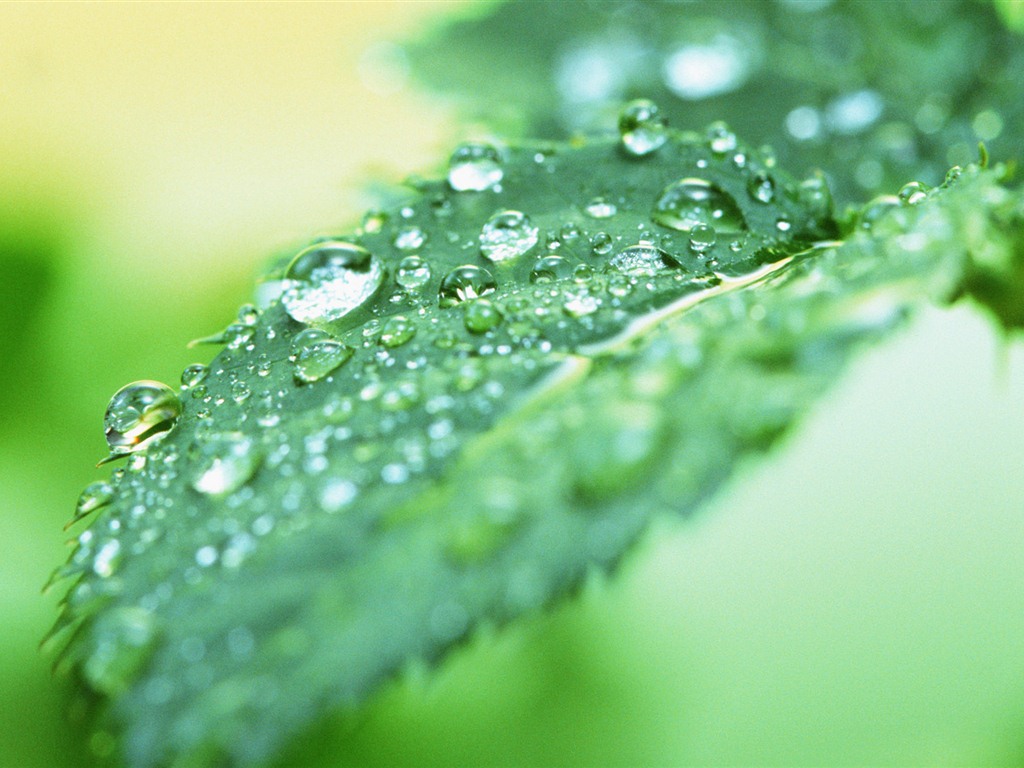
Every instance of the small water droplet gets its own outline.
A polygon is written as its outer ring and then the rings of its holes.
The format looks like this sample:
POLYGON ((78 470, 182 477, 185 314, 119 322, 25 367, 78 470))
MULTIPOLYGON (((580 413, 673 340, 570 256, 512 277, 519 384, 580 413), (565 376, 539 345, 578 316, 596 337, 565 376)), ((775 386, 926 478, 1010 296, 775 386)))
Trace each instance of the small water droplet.
POLYGON ((399 264, 396 274, 396 282, 407 291, 412 291, 421 287, 428 282, 431 276, 431 270, 429 264, 419 256, 413 255, 404 258, 399 264))
POLYGON ((182 405, 174 391, 160 382, 144 380, 131 383, 117 391, 109 403, 104 419, 105 434, 112 458, 139 450, 164 435, 172 428, 182 412, 182 405))
POLYGON ((65 530, 75 523, 97 510, 110 504, 114 496, 113 486, 104 481, 97 481, 88 485, 82 492, 77 501, 73 518, 65 527, 65 530))
POLYGON ((498 150, 486 143, 472 142, 459 145, 449 159, 448 183, 455 191, 482 191, 494 188, 500 183, 504 175, 498 150))
POLYGON ((217 496, 228 494, 241 487, 253 476, 262 458, 257 446, 251 438, 239 432, 225 432, 207 436, 196 448, 196 467, 192 481, 192 487, 197 491, 206 495, 217 496))
POLYGON ((928 196, 929 188, 924 184, 917 181, 906 183, 899 191, 897 196, 902 204, 908 206, 916 205, 926 200, 928 196))
POLYGON ((620 113, 618 125, 622 147, 630 154, 639 157, 652 153, 664 145, 668 138, 667 121, 654 102, 644 99, 638 99, 627 104, 620 113))
POLYGON ((944 187, 948 187, 957 182, 963 173, 962 167, 958 165, 953 165, 947 172, 943 184, 944 187))
POLYGON ((566 315, 573 318, 580 318, 591 314, 599 308, 600 302, 598 298, 585 290, 568 292, 563 303, 563 310, 566 315))
POLYGON ((572 270, 572 276, 575 281, 579 283, 583 283, 589 281, 594 276, 595 272, 593 268, 588 264, 579 264, 572 270))
POLYGON ((485 298, 481 298, 466 304, 464 312, 464 326, 470 332, 476 334, 483 334, 498 326, 502 320, 502 315, 499 309, 491 302, 485 298))
POLYGON ((201 364, 193 364, 186 367, 183 371, 181 377, 181 385, 182 389, 190 389, 201 383, 208 376, 209 372, 208 366, 201 364))
POLYGON ((369 234, 379 233, 383 228, 388 219, 388 215, 384 212, 376 210, 370 210, 364 216, 362 222, 362 231, 369 234))
POLYGON ((697 225, 713 226, 720 232, 739 232, 747 229, 744 217, 732 197, 715 185, 705 180, 696 178, 685 178, 667 185, 656 200, 651 216, 655 223, 671 229, 687 232, 697 225))
POLYGON ((784 217, 779 217, 776 222, 776 228, 781 232, 787 232, 791 230, 792 224, 790 220, 784 217))
POLYGON ((747 187, 748 192, 754 200, 767 204, 774 200, 775 190, 774 180, 765 171, 758 171, 748 180, 747 187))
POLYGON ((379 339, 381 345, 388 348, 396 348, 405 344, 415 336, 417 328, 414 322, 405 316, 395 315, 387 319, 383 324, 379 339))
POLYGON ((690 230, 689 247, 694 251, 698 253, 703 253, 712 247, 716 241, 716 233, 715 228, 701 224, 695 226, 690 230))
POLYGON ((573 222, 565 222, 559 230, 559 237, 561 241, 568 242, 574 240, 579 237, 581 233, 579 227, 573 222))
POLYGON ((295 365, 294 378, 301 383, 313 383, 326 377, 345 363, 353 356, 354 350, 321 330, 310 328, 302 331, 295 338, 292 344, 292 353, 295 365))
POLYGON ((611 252, 613 245, 613 238, 607 232, 597 232, 591 239, 591 244, 592 252, 597 255, 606 255, 611 252))
POLYGON ((714 154, 719 155, 724 155, 736 149, 737 145, 737 137, 724 122, 715 122, 710 125, 707 130, 707 138, 709 147, 714 154))
POLYGON ((427 240, 426 234, 420 227, 412 226, 401 229, 397 234, 394 240, 394 246, 400 250, 415 250, 421 247, 427 240))
POLYGON ((515 258, 524 254, 537 244, 539 231, 538 227, 534 226, 527 215, 519 211, 507 210, 493 215, 484 225, 479 238, 481 255, 496 263, 515 258))
POLYGON ((299 322, 309 324, 336 321, 366 303, 377 291, 384 279, 384 267, 380 260, 360 246, 340 241, 330 241, 314 245, 300 252, 289 266, 286 276, 292 283, 282 296, 281 300, 290 316, 299 322))
POLYGON ((536 261, 530 274, 530 281, 534 283, 544 283, 572 276, 573 270, 572 266, 568 260, 558 256, 546 256, 536 261))
POLYGON ((603 197, 598 196, 588 202, 584 209, 587 215, 596 219, 605 219, 613 217, 617 214, 617 206, 603 197))
POLYGON ((242 305, 239 309, 237 317, 239 323, 249 326, 256 324, 259 316, 259 311, 256 306, 250 303, 247 303, 242 305))
POLYGON ((625 273, 636 274, 653 275, 669 266, 675 266, 676 262, 667 252, 649 243, 642 242, 622 250, 611 259, 610 264, 613 268, 625 273))
POLYGON ((491 273, 480 267, 473 265, 463 265, 454 269, 443 278, 439 290, 439 307, 450 307, 467 300, 478 298, 496 290, 497 285, 491 273))
POLYGON ((891 195, 881 195, 870 201, 860 212, 858 216, 858 222, 861 228, 869 229, 881 218, 893 209, 903 205, 898 197, 891 195))

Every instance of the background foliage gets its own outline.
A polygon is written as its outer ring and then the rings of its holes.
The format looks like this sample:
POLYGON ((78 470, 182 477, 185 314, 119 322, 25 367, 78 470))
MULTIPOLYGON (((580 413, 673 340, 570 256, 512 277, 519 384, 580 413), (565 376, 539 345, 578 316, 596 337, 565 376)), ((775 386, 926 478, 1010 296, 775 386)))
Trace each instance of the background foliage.
MULTIPOLYGON (((1020 653, 1021 543, 1024 357, 1019 341, 1001 345, 984 316, 964 306, 926 314, 907 333, 867 355, 771 463, 751 470, 692 525, 659 527, 614 583, 592 585, 580 601, 473 645, 427 682, 408 681, 387 691, 358 719, 329 723, 288 757, 294 765, 597 762, 1014 763, 1024 750, 1024 657, 1020 653)), ((5 109, 0 120, 0 238, 7 278, 2 289, 5 400, 0 418, 0 476, 4 477, 2 635, 3 725, 0 731, 0 762, 14 766, 85 764, 84 749, 58 716, 58 690, 35 646, 54 614, 37 590, 62 554, 59 530, 104 448, 99 420, 110 393, 128 380, 149 377, 171 382, 197 356, 181 343, 222 326, 248 294, 252 267, 275 245, 344 223, 368 203, 356 190, 364 177, 393 178, 435 164, 462 132, 437 103, 404 87, 402 59, 382 38, 408 35, 446 8, 369 6, 247 12, 225 8, 0 8, 5 109)), ((953 55, 937 44, 933 56, 953 55)))

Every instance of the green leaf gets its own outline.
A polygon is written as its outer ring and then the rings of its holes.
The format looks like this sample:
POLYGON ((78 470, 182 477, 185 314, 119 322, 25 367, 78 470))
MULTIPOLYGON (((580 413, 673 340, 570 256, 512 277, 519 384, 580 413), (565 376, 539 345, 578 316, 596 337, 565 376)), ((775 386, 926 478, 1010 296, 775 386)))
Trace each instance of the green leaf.
MULTIPOLYGON (((919 304, 967 292, 976 264, 1005 264, 1008 250, 978 252, 998 216, 1018 215, 1021 201, 995 184, 993 172, 966 171, 952 188, 933 192, 915 205, 892 206, 840 246, 820 182, 796 183, 746 146, 722 155, 689 135, 671 133, 662 147, 640 158, 609 141, 490 150, 476 145, 456 152, 451 177, 462 192, 443 182, 423 182, 403 207, 369 216, 344 247, 317 243, 263 284, 264 297, 279 293, 259 315, 245 307, 208 371, 188 370, 180 418, 153 387, 142 419, 149 442, 130 455, 59 577, 76 576, 54 637, 72 634, 58 662, 77 677, 97 735, 91 744, 133 766, 259 764, 331 710, 358 706, 386 680, 408 666, 435 661, 483 625, 503 624, 571 593, 592 569, 612 569, 656 512, 690 512, 719 486, 740 459, 768 448, 836 377, 855 348, 888 330, 919 304), (327 246, 339 261, 324 268, 316 250, 327 246), (449 289, 459 269, 464 279, 461 299, 449 289), (695 224, 702 218, 717 227, 715 237, 695 224), (463 268, 489 269, 491 282, 463 268), (342 300, 359 305, 338 315, 342 300)), ((133 431, 119 422, 118 439, 133 431)))
MULTIPOLYGON (((414 71, 427 85, 454 97, 464 112, 508 135, 557 137, 605 129, 623 100, 643 96, 657 101, 674 127, 695 130, 722 119, 753 143, 768 143, 777 150, 782 166, 801 173, 823 168, 838 201, 856 203, 880 192, 891 192, 912 178, 935 186, 949 165, 972 162, 978 140, 987 141, 995 159, 1020 158, 1024 105, 1018 94, 1024 71, 1019 35, 1006 30, 992 4, 967 0, 913 0, 809 2, 705 1, 678 3, 649 0, 645 2, 555 3, 507 2, 494 5, 489 13, 454 21, 409 50, 414 71)), ((1021 15, 1004 2, 1003 15, 1011 21, 1021 15)))

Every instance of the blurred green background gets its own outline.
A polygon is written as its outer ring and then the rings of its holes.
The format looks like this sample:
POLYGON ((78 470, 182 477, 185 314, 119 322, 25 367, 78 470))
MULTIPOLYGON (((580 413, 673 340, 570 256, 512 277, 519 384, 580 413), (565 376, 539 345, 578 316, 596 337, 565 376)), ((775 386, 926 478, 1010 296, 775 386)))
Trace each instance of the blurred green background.
MULTIPOLYGON (((1001 340, 981 311, 960 306, 927 314, 884 346, 864 354, 840 386, 769 460, 743 467, 732 485, 693 522, 663 521, 608 583, 591 584, 579 600, 459 650, 435 675, 390 686, 356 719, 334 720, 315 730, 284 759, 288 765, 1020 765, 1024 751, 1024 342, 1001 340)), ((249 294, 254 273, 272 251, 351 222, 372 202, 366 187, 438 167, 454 143, 476 129, 460 126, 446 102, 413 88, 399 42, 455 14, 483 12, 482 4, 377 2, 305 5, 233 4, 0 5, 0 386, 0 477, 2 481, 0 584, 0 767, 89 766, 83 745, 60 716, 62 684, 36 646, 52 622, 60 590, 41 598, 40 586, 67 554, 62 530, 82 486, 109 473, 92 466, 104 453, 101 416, 111 393, 128 381, 150 377, 174 384, 184 366, 213 356, 184 343, 222 328, 249 294)))

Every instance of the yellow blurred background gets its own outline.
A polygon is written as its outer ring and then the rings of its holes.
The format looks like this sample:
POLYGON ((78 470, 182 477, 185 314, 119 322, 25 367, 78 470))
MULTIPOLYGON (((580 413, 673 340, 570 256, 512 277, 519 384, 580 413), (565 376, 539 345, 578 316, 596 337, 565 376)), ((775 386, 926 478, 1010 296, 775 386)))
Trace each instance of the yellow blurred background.
MULTIPOLYGON (((893 341, 871 352, 770 461, 741 468, 737 482, 692 524, 661 523, 611 583, 592 587, 580 600, 459 651, 431 681, 389 687, 358 723, 329 723, 287 757, 290 765, 1012 765, 1024 758, 1024 347, 1019 339, 1003 347, 978 311, 961 307, 929 313, 893 341)), ((254 273, 273 251, 353 222, 370 202, 369 181, 393 184, 409 173, 437 168, 466 131, 439 98, 414 90, 396 44, 453 13, 479 12, 481 4, 356 2, 327 4, 225 3, 0 4, 0 245, 3 363, 0 379, 0 542, 0 767, 23 768, 88 765, 60 716, 60 685, 35 647, 54 617, 57 595, 38 595, 47 574, 67 556, 62 529, 84 484, 107 474, 92 466, 104 453, 101 418, 109 396, 130 379, 155 378, 174 385, 184 365, 210 359, 211 351, 185 349, 187 340, 220 330, 249 296, 254 273)))

